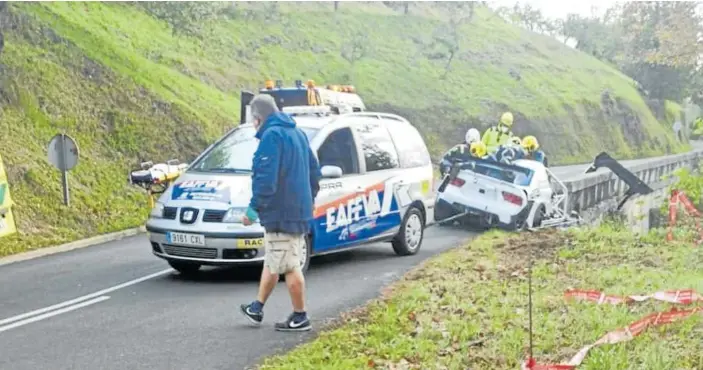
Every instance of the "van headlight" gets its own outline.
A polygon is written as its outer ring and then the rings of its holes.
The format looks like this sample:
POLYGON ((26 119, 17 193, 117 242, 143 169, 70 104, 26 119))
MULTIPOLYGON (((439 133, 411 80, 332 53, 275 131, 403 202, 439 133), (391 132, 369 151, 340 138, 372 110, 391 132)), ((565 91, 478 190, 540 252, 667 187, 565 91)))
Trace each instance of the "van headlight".
POLYGON ((223 218, 222 222, 225 223, 241 223, 244 216, 245 216, 246 212, 246 208, 232 208, 228 209, 223 218))
POLYGON ((150 212, 150 217, 155 218, 163 218, 164 210, 164 204, 156 201, 154 206, 150 212))

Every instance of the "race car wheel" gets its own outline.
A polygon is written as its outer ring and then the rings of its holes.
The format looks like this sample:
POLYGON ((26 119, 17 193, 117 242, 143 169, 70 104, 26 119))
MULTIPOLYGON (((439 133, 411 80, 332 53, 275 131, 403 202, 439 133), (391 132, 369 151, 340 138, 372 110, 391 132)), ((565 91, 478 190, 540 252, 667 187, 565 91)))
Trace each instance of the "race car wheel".
POLYGON ((540 205, 534 218, 532 227, 540 227, 544 218, 546 213, 546 209, 544 205, 540 205))
MULTIPOLYGON (((450 217, 454 216, 453 208, 447 204, 449 203, 438 202, 435 207, 434 218, 435 222, 442 221, 450 217)), ((451 226, 454 222, 447 222, 445 223, 439 223, 439 226, 451 226)))
POLYGON ((401 224, 400 230, 399 232, 392 242, 393 249, 397 255, 405 256, 417 254, 421 246, 424 235, 424 219, 420 210, 415 207, 408 208, 408 210, 401 224))
POLYGON ((171 260, 167 262, 173 269, 177 271, 182 275, 186 276, 187 275, 192 275, 198 272, 202 265, 193 262, 179 261, 171 260))

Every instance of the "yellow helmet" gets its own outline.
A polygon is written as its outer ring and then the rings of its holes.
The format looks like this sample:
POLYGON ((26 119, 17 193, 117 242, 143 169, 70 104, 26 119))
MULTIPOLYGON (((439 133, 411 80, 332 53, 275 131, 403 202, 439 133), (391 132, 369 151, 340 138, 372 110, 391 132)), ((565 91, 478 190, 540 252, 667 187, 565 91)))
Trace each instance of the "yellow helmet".
POLYGON ((539 144, 535 136, 529 135, 531 136, 527 136, 522 139, 522 144, 524 148, 530 152, 535 151, 539 148, 539 144))
POLYGON ((512 127, 513 123, 513 116, 511 112, 507 112, 503 113, 500 119, 500 124, 504 125, 508 127, 512 127))
POLYGON ((478 141, 479 142, 475 142, 471 143, 470 147, 470 151, 471 155, 475 157, 482 158, 486 155, 487 151, 487 148, 484 142, 478 141))
POLYGON ((522 141, 518 136, 514 136, 510 138, 510 143, 516 146, 522 146, 522 141))

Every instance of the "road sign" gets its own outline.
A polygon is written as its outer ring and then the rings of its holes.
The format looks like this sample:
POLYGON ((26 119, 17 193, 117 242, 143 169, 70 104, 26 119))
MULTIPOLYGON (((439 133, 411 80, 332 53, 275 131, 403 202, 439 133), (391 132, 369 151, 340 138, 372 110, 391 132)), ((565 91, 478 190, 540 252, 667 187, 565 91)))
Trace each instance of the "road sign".
POLYGON ((58 134, 53 137, 49 144, 48 151, 48 157, 50 162, 58 169, 62 171, 67 171, 72 169, 77 165, 79 157, 79 150, 76 142, 69 136, 65 134, 58 134))
POLYGON ((69 193, 67 171, 71 170, 78 164, 79 156, 79 151, 78 146, 74 139, 65 134, 58 134, 53 137, 48 146, 48 156, 49 162, 62 172, 63 194, 65 205, 69 205, 69 193))

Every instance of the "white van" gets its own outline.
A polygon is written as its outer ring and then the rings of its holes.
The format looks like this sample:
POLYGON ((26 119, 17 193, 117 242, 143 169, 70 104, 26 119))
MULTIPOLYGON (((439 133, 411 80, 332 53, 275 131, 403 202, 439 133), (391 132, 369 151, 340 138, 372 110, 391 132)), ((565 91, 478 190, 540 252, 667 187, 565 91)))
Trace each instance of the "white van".
MULTIPOLYGON (((308 268, 310 257, 346 250, 368 242, 389 241, 398 255, 415 255, 421 247, 427 220, 434 220, 433 170, 429 153, 421 135, 406 119, 393 114, 361 112, 333 116, 328 106, 286 107, 283 111, 293 115, 299 128, 306 134, 320 164, 323 177, 315 203, 314 218, 306 249, 301 255, 301 264, 304 270, 308 268)), ((231 265, 261 263, 264 255, 262 226, 258 224, 245 226, 240 222, 251 198, 251 170, 253 155, 258 145, 253 124, 242 124, 200 154, 158 200, 146 225, 154 254, 168 261, 171 266, 182 273, 193 273, 203 265, 231 265)))

